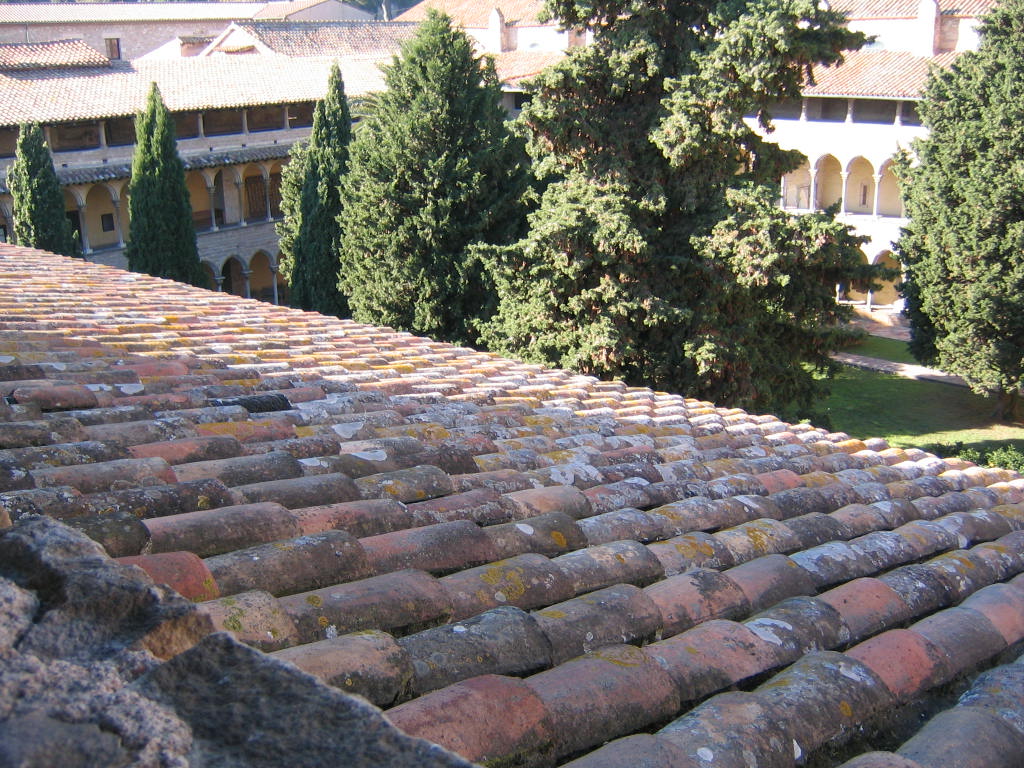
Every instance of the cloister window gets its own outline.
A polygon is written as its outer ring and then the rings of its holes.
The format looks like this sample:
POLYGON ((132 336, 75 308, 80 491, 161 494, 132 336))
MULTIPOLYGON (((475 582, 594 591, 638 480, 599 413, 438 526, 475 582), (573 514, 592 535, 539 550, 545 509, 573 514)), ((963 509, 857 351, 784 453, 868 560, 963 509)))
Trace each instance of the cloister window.
POLYGON ((313 125, 313 113, 315 104, 312 102, 302 102, 288 105, 288 123, 290 128, 308 127, 313 125))
POLYGON ((199 112, 175 112, 173 116, 175 124, 175 133, 177 139, 195 138, 199 136, 199 112))
POLYGON ((134 118, 114 118, 105 121, 105 126, 106 143, 110 146, 124 146, 134 144, 136 139, 134 122, 134 118))
POLYGON ((242 110, 213 110, 203 113, 203 119, 205 134, 209 136, 217 135, 238 134, 243 133, 242 110))
POLYGON ((16 146, 18 135, 18 127, 4 127, 0 129, 0 158, 14 157, 16 152, 16 146))
POLYGON ((902 105, 901 122, 905 125, 912 125, 916 126, 921 125, 921 120, 917 108, 916 102, 904 101, 902 105))
POLYGON ((100 122, 80 122, 59 124, 51 126, 49 131, 51 144, 51 148, 56 152, 94 149, 100 147, 100 122))
POLYGON ((775 119, 779 119, 796 120, 800 119, 802 111, 802 98, 774 102, 768 105, 767 110, 770 115, 775 119))
POLYGON ((285 124, 285 110, 283 106, 279 105, 266 105, 268 106, 253 107, 248 109, 247 121, 249 132, 258 131, 279 130, 284 128, 285 124))
POLYGON ((848 109, 848 100, 837 98, 821 98, 816 97, 807 99, 806 111, 808 121, 845 122, 848 109))
POLYGON ((899 102, 890 100, 872 99, 858 99, 854 101, 853 121, 859 123, 887 124, 892 125, 895 121, 899 102))

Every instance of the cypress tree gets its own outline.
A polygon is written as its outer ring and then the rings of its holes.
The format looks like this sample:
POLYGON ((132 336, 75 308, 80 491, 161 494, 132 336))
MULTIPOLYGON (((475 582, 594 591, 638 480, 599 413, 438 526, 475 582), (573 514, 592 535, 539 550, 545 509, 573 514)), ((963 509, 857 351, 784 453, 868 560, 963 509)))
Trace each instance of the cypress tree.
POLYGON ((177 151, 173 121, 162 99, 157 84, 152 83, 145 110, 136 117, 136 145, 132 163, 129 205, 129 237, 125 252, 131 270, 207 288, 209 280, 199 262, 194 225, 183 165, 177 151))
POLYGON ((338 258, 342 207, 338 186, 347 169, 349 145, 351 137, 351 116, 338 63, 331 67, 325 98, 317 104, 309 140, 293 147, 289 163, 282 175, 282 209, 285 217, 278 227, 283 255, 282 270, 290 284, 290 302, 295 307, 336 316, 347 314, 347 306, 337 286, 338 258))
POLYGON ((918 109, 930 135, 914 144, 917 165, 904 156, 900 171, 906 210, 910 220, 897 246, 906 267, 904 293, 912 326, 911 350, 918 358, 964 378, 975 392, 996 397, 995 418, 1013 417, 1024 378, 1024 203, 1020 149, 1024 142, 1024 0, 1004 0, 982 21, 978 51, 962 54, 948 71, 933 71, 918 109))
POLYGON ((69 256, 80 256, 80 248, 70 223, 66 216, 63 194, 40 125, 32 123, 20 125, 16 149, 16 159, 7 172, 7 182, 13 201, 14 225, 12 234, 15 242, 21 245, 45 250, 69 256))
POLYGON ((499 311, 485 329, 484 340, 491 348, 540 362, 757 409, 784 407, 789 399, 806 402, 816 389, 811 373, 800 364, 828 368, 827 353, 843 335, 831 326, 842 314, 819 300, 820 291, 799 311, 804 269, 822 279, 851 279, 857 243, 844 229, 820 222, 820 234, 848 251, 830 256, 825 270, 803 236, 791 243, 777 231, 800 232, 804 226, 765 210, 760 201, 777 197, 778 179, 802 159, 765 140, 747 121, 748 114, 768 128, 773 102, 798 97, 809 65, 839 62, 843 50, 860 45, 864 36, 845 29, 842 15, 813 0, 726 3, 706 0, 551 0, 547 7, 566 27, 589 30, 594 41, 535 78, 533 99, 522 112, 536 169, 550 182, 531 221, 528 236, 512 246, 485 251, 499 288, 499 311), (745 266, 735 257, 749 250, 762 255, 745 266))
POLYGON ((471 41, 443 15, 432 11, 414 38, 402 46, 401 53, 385 71, 387 89, 375 99, 372 111, 356 132, 351 148, 350 169, 342 185, 344 208, 339 283, 357 320, 384 324, 445 340, 472 343, 477 339, 476 324, 493 306, 493 292, 471 247, 476 242, 505 243, 519 235, 523 221, 521 198, 528 182, 522 141, 511 137, 500 102, 501 92, 492 63, 475 58, 471 41))

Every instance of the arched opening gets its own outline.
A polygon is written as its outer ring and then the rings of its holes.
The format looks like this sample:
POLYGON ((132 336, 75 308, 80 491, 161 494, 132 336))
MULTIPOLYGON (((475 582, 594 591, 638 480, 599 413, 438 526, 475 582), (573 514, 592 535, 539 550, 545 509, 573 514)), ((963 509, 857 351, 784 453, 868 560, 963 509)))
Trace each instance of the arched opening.
POLYGON ((902 267, 890 251, 884 251, 877 256, 874 263, 891 269, 896 270, 896 277, 879 281, 880 288, 872 294, 873 305, 890 305, 896 302, 900 297, 896 287, 902 281, 902 267))
POLYGON ((211 290, 218 290, 214 269, 208 262, 203 261, 201 264, 203 271, 207 279, 207 283, 206 287, 211 290))
POLYGON ((244 216, 247 221, 260 221, 268 218, 269 205, 267 184, 263 171, 259 166, 250 164, 246 166, 243 172, 244 206, 244 216))
POLYGON ((894 173, 892 161, 887 161, 883 167, 879 187, 878 214, 882 216, 900 217, 904 215, 903 204, 898 182, 894 173))
MULTIPOLYGON (((867 285, 857 281, 847 284, 841 284, 837 286, 837 300, 847 302, 858 303, 866 301, 867 295, 867 285)), ((862 251, 858 251, 860 261, 864 266, 870 263, 867 256, 862 251)))
POLYGON ((846 185, 845 204, 844 208, 846 212, 858 214, 872 214, 874 207, 875 189, 874 170, 872 164, 862 157, 857 157, 849 164, 846 185))
MULTIPOLYGON (((65 215, 71 225, 73 233, 77 240, 83 252, 87 252, 91 250, 89 242, 83 238, 83 224, 82 217, 79 212, 79 207, 77 201, 70 191, 64 188, 63 192, 65 211, 65 215)), ((17 216, 16 210, 13 215, 17 216)))
POLYGON ((229 210, 226 202, 225 185, 225 173, 223 170, 217 172, 214 177, 214 181, 212 198, 212 202, 214 221, 218 227, 230 223, 237 223, 238 220, 234 209, 229 210))
POLYGON ((84 220, 85 233, 93 250, 115 247, 119 245, 119 237, 117 216, 110 191, 105 185, 98 184, 91 187, 85 199, 84 220))
POLYGON ((833 155, 826 155, 817 162, 817 193, 814 207, 818 209, 825 209, 841 200, 843 192, 843 186, 840 163, 833 155))
POLYGON ((867 285, 856 285, 851 287, 847 294, 848 299, 855 302, 861 302, 870 307, 883 305, 888 306, 896 302, 900 297, 896 287, 901 280, 902 268, 890 251, 883 251, 876 256, 872 263, 865 258, 865 262, 878 264, 896 271, 896 277, 876 281, 877 290, 869 292, 867 285))
POLYGON ((800 167, 783 177, 782 185, 783 189, 783 207, 788 208, 805 210, 810 208, 811 173, 809 164, 805 161, 800 167))
POLYGON ((0 205, 0 242, 7 243, 12 242, 13 234, 13 222, 7 204, 0 205))
POLYGON ((192 218, 196 232, 210 231, 213 227, 214 221, 211 209, 211 203, 206 181, 202 174, 197 171, 188 171, 186 175, 186 181, 192 213, 192 218))
POLYGON ((245 296, 245 289, 244 266, 237 257, 233 256, 227 259, 222 268, 221 273, 223 279, 222 286, 222 291, 238 296, 245 296))
POLYGON ((120 193, 120 207, 122 235, 122 240, 128 240, 130 228, 130 197, 131 193, 130 182, 126 182, 121 188, 120 193))
POLYGON ((272 165, 269 176, 269 194, 270 216, 276 219, 282 217, 281 202, 281 176, 283 165, 280 161, 272 165))
POLYGON ((250 259, 250 293, 251 297, 274 304, 275 296, 274 286, 276 275, 272 272, 270 256, 263 251, 259 251, 250 259))

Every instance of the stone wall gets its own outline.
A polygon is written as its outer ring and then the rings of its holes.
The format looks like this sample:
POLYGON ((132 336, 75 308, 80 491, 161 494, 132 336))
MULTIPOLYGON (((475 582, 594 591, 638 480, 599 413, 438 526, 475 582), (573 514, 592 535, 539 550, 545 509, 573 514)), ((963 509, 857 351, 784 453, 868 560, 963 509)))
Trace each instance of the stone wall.
POLYGON ((155 584, 140 568, 112 561, 101 546, 78 531, 46 517, 28 515, 0 535, 0 766, 165 766, 169 768, 210 765, 258 768, 283 765, 418 768, 472 768, 468 762, 426 741, 410 738, 391 725, 375 706, 326 685, 289 664, 242 645, 225 633, 213 633, 209 619, 170 588, 155 584))

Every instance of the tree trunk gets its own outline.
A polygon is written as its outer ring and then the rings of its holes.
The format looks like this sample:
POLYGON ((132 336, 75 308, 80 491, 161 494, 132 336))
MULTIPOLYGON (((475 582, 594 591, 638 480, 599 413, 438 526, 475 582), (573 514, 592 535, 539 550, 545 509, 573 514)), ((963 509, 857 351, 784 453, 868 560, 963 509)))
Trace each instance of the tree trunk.
POLYGON ((1015 421, 1018 417, 1017 412, 1020 394, 1019 390, 1008 391, 999 392, 997 399, 997 403, 992 415, 994 419, 1003 422, 1015 421))

